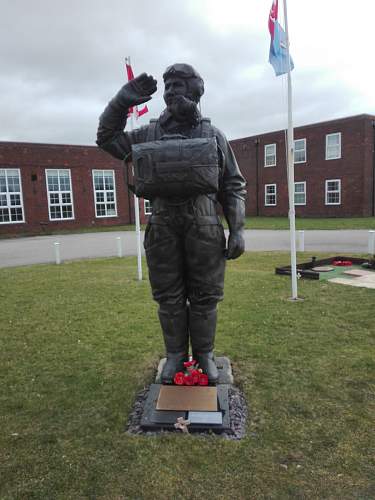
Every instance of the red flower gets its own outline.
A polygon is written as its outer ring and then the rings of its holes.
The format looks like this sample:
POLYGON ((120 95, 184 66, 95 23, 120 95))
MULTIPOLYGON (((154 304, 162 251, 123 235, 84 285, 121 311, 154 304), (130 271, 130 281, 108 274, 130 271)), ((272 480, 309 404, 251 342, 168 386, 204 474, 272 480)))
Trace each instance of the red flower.
POLYGON ((186 361, 188 362, 184 362, 183 364, 185 368, 187 368, 192 366, 196 363, 193 361, 186 361))
POLYGON ((207 386, 208 384, 208 376, 206 374, 200 373, 199 378, 199 385, 203 386, 207 386))
POLYGON ((193 369, 191 373, 192 378, 193 376, 193 381, 194 385, 200 384, 199 383, 199 381, 201 373, 196 369, 193 369))
POLYGON ((184 385, 190 386, 194 385, 194 383, 192 375, 184 375, 184 385))
POLYGON ((352 265, 352 261, 346 260, 348 261, 344 260, 344 261, 339 260, 337 261, 333 261, 333 265, 336 266, 350 266, 352 265))
POLYGON ((185 376, 183 372, 177 372, 174 377, 174 383, 177 385, 184 385, 184 378, 185 376))

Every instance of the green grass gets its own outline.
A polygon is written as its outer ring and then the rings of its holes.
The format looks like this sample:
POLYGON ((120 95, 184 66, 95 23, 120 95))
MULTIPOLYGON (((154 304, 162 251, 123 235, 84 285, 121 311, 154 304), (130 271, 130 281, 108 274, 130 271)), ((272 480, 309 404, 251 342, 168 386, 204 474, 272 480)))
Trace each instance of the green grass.
MULTIPOLYGON (((304 218, 296 217, 296 229, 301 230, 327 230, 350 229, 366 229, 368 230, 375 229, 375 217, 351 218, 304 218)), ((247 217, 245 224, 246 229, 270 229, 274 230, 289 229, 289 221, 288 217, 247 217)))
POLYGON ((220 308, 216 352, 231 357, 236 382, 245 393, 250 411, 247 438, 237 442, 223 440, 215 436, 204 438, 190 435, 168 434, 151 437, 127 435, 124 429, 137 392, 153 380, 153 372, 164 349, 148 282, 136 282, 136 259, 106 259, 0 270, 0 420, 0 499, 7 499, 248 499, 371 499, 375 497, 375 365, 374 290, 346 287, 329 283, 304 280, 299 281, 299 294, 305 298, 304 302, 290 303, 290 278, 274 275, 275 266, 288 264, 288 253, 249 253, 227 266, 226 297, 220 308))

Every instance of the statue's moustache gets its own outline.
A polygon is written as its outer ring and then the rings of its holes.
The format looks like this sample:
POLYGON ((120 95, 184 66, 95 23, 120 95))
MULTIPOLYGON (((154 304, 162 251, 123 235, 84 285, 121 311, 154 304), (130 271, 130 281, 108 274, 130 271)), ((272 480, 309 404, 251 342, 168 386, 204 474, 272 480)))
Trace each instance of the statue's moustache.
POLYGON ((177 97, 172 97, 167 100, 167 105, 168 109, 177 120, 180 121, 184 120, 193 123, 197 122, 198 111, 197 104, 193 101, 183 96, 175 96, 177 97))

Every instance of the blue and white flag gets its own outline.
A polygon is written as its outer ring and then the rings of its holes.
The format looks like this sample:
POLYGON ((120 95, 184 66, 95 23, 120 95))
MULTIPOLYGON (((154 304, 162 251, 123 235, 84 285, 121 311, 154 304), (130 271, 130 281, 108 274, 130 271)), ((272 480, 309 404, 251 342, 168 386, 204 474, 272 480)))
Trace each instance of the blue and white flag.
POLYGON ((268 25, 271 38, 269 56, 269 63, 273 66, 276 76, 284 74, 289 71, 289 62, 290 64, 290 70, 293 70, 294 64, 291 57, 289 59, 288 55, 285 32, 278 21, 278 0, 273 0, 269 16, 268 25))

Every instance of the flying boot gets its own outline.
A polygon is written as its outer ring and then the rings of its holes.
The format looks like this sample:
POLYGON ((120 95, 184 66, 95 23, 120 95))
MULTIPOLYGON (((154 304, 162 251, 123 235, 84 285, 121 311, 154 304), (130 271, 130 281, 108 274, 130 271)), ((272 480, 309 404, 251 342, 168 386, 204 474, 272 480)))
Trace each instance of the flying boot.
POLYGON ((218 372, 213 351, 214 347, 215 334, 216 330, 217 312, 217 308, 207 310, 202 308, 192 307, 190 305, 189 312, 189 328, 192 347, 193 358, 199 363, 199 366, 208 377, 210 383, 215 385, 218 381, 218 372))
POLYGON ((176 373, 184 370, 183 363, 188 360, 188 354, 189 346, 187 308, 185 307, 175 310, 171 310, 160 307, 158 312, 166 349, 167 360, 162 371, 161 378, 163 384, 173 384, 173 380, 176 373))

